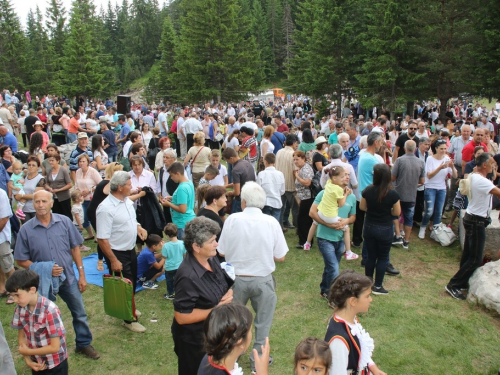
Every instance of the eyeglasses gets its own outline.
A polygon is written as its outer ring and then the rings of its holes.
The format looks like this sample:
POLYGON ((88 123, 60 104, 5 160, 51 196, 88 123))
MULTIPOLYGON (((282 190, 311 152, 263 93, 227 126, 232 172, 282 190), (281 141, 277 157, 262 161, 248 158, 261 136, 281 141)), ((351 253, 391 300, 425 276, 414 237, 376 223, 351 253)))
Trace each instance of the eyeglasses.
POLYGON ((409 128, 409 130, 417 130, 417 128, 409 128))

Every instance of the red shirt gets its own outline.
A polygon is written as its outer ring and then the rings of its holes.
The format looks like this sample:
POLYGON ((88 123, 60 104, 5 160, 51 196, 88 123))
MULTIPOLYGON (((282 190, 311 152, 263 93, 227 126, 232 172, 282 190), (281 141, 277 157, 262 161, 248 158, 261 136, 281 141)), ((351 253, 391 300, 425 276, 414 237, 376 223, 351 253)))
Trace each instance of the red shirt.
POLYGON ((481 142, 480 144, 477 144, 472 140, 463 148, 462 153, 462 161, 466 162, 466 163, 472 160, 474 152, 475 147, 479 146, 483 146, 485 148, 485 152, 489 152, 486 144, 481 142))
POLYGON ((72 119, 71 117, 68 128, 68 132, 73 134, 77 134, 79 130, 78 129, 80 126, 78 120, 77 120, 73 117, 72 119))
POLYGON ((289 130, 288 126, 287 125, 282 123, 276 130, 277 131, 281 133, 286 132, 290 131, 289 130))
POLYGON ((40 121, 45 124, 47 123, 47 116, 44 114, 40 114, 36 116, 40 119, 40 121))

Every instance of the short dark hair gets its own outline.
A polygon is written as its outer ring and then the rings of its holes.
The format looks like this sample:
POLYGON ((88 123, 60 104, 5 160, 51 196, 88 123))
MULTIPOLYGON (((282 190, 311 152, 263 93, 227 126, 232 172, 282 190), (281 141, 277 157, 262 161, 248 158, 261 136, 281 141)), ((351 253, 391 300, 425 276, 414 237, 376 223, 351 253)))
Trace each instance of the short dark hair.
POLYGON ((168 223, 164 228, 164 233, 170 238, 177 237, 178 231, 178 226, 173 223, 168 223))
POLYGON ((130 149, 130 153, 131 155, 135 155, 139 152, 141 148, 144 148, 144 145, 141 143, 136 143, 132 145, 130 149))
POLYGON ((31 156, 28 156, 26 163, 29 164, 27 163, 34 161, 32 162, 36 162, 37 166, 40 167, 40 160, 38 159, 39 158, 33 155, 29 155, 31 156))
POLYGON ((370 279, 366 276, 349 269, 342 272, 333 282, 329 291, 329 301, 334 305, 336 309, 342 309, 346 307, 347 300, 352 297, 358 298, 364 290, 371 287, 372 283, 370 279))
POLYGON ((178 162, 174 162, 168 169, 167 172, 170 174, 179 174, 183 175, 184 173, 184 166, 182 163, 178 162))
MULTIPOLYGON (((124 115, 120 115, 119 117, 118 115, 118 121, 126 121, 126 117, 124 115)), ((116 112, 116 110, 117 109, 111 108, 111 110, 115 110, 116 112)))
POLYGON ((294 143, 299 142, 297 135, 293 134, 288 134, 285 139, 285 145, 288 146, 292 146, 294 143))
POLYGON ((368 135, 367 140, 367 144, 368 146, 372 146, 375 142, 376 141, 382 136, 380 133, 376 132, 372 132, 368 135))
POLYGON ((218 168, 211 165, 208 165, 206 169, 205 168, 205 173, 207 173, 211 175, 216 176, 220 173, 218 168))
POLYGON ((225 160, 229 159, 233 157, 237 157, 237 155, 236 151, 232 148, 227 148, 223 150, 222 156, 225 160))
POLYGON ((216 185, 217 186, 211 186, 208 190, 205 195, 205 200, 207 204, 211 204, 213 201, 218 199, 224 195, 226 194, 226 190, 224 186, 220 186, 216 185))
POLYGON ((145 242, 146 242, 146 246, 149 248, 158 244, 162 241, 162 239, 159 235, 155 234, 149 234, 147 238, 145 242))
POLYGON ((264 160, 269 164, 275 164, 276 158, 275 154, 271 152, 266 154, 265 153, 264 160))
POLYGON ((476 166, 479 167, 480 167, 490 159, 490 154, 487 152, 485 152, 479 155, 475 158, 476 166))
POLYGON ((14 293, 20 290, 29 291, 33 286, 38 291, 39 279, 39 275, 35 272, 31 270, 27 269, 18 269, 7 279, 6 284, 6 288, 9 293, 14 293))

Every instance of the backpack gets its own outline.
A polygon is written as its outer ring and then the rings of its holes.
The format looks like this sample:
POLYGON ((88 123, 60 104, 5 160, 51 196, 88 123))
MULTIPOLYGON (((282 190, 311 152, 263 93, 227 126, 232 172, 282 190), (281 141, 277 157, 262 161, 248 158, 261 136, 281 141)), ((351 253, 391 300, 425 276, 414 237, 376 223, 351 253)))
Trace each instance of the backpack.
POLYGON ((309 188, 310 188, 312 196, 314 199, 323 189, 320 183, 321 177, 321 171, 316 171, 314 174, 313 178, 311 180, 311 184, 309 188))

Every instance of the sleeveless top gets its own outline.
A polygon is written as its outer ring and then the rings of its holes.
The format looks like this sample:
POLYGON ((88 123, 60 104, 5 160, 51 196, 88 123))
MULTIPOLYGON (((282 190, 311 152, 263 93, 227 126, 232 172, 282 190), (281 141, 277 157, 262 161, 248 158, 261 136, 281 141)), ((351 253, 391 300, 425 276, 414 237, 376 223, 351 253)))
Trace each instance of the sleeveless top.
POLYGON ((334 339, 339 338, 343 341, 348 348, 349 352, 347 370, 350 370, 353 375, 364 375, 368 374, 367 370, 358 368, 359 361, 361 354, 361 347, 359 339, 355 336, 351 334, 351 331, 347 323, 334 316, 330 318, 325 337, 325 341, 331 344, 334 339))

